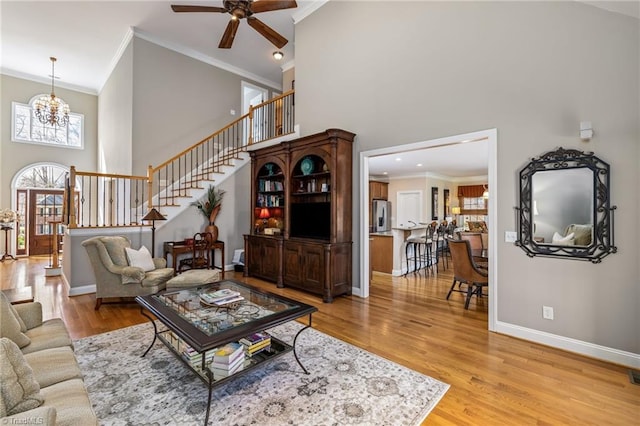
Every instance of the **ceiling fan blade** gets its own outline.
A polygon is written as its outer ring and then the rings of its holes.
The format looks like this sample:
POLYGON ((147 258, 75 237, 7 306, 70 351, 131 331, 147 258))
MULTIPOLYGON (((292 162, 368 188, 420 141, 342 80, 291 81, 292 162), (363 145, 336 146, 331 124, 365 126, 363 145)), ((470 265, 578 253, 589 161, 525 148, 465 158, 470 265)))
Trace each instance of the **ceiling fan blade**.
POLYGON ((267 39, 273 44, 279 48, 281 48, 288 43, 288 40, 274 30, 258 19, 253 17, 247 18, 247 23, 253 28, 267 39))
POLYGON ((259 1, 253 1, 250 7, 253 13, 258 13, 270 11, 277 10, 292 8, 296 8, 297 4, 295 0, 261 0, 259 1))
POLYGON ((229 49, 232 45, 239 25, 240 21, 236 19, 231 19, 228 24, 218 47, 220 48, 229 49))
POLYGON ((179 5, 171 5, 172 10, 175 12, 208 12, 221 13, 225 13, 228 11, 224 8, 219 7, 201 6, 179 5))

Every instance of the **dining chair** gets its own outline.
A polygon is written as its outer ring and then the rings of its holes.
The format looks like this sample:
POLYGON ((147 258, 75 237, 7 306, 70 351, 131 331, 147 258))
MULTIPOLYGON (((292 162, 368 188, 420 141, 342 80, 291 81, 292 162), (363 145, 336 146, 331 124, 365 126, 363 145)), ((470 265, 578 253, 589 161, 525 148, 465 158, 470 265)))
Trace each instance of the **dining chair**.
POLYGON ((448 242, 453 264, 454 274, 452 285, 447 295, 446 299, 448 300, 452 292, 457 292, 466 293, 465 307, 463 308, 468 309, 471 298, 474 294, 479 298, 483 296, 482 288, 488 285, 488 272, 478 267, 473 260, 471 252, 471 246, 469 240, 456 240, 450 239, 448 242), (461 284, 466 284, 466 290, 461 290, 461 284), (458 283, 458 289, 454 288, 458 283))
POLYGON ((178 272, 179 273, 189 269, 211 269, 211 248, 210 243, 212 240, 212 234, 208 232, 194 233, 192 247, 192 257, 181 259, 179 263, 178 272))
MULTIPOLYGON (((483 243, 482 239, 482 235, 479 233, 461 233, 460 239, 469 241, 471 250, 480 251, 486 248, 483 243)), ((478 258, 474 258, 476 265, 483 269, 488 269, 488 264, 486 259, 478 258)))

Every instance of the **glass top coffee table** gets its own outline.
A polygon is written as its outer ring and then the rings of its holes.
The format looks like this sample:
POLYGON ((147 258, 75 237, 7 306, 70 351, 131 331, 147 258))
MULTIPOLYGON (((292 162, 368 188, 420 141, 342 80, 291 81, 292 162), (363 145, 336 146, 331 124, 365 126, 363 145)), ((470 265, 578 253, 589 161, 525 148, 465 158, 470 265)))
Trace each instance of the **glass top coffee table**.
POLYGON ((183 362, 201 378, 208 386, 208 398, 205 425, 208 421, 213 387, 225 382, 240 374, 244 374, 258 367, 263 363, 292 351, 297 362, 307 375, 307 370, 300 362, 295 350, 295 343, 301 332, 311 326, 312 314, 317 311, 316 307, 265 291, 247 284, 231 280, 224 280, 218 282, 176 291, 164 291, 156 294, 136 297, 136 301, 140 304, 142 314, 150 320, 154 328, 154 339, 142 356, 147 354, 158 338, 183 362), (248 338, 258 336, 265 337, 264 330, 308 315, 308 323, 296 335, 291 345, 272 336, 268 336, 262 347, 243 346, 246 350, 238 363, 243 365, 238 370, 222 378, 215 373, 214 355, 225 345, 240 342, 249 345, 248 338), (167 329, 158 330, 155 320, 147 314, 145 310, 154 315, 167 329), (216 296, 222 297, 220 290, 229 294, 228 298, 220 301, 215 301, 216 296))

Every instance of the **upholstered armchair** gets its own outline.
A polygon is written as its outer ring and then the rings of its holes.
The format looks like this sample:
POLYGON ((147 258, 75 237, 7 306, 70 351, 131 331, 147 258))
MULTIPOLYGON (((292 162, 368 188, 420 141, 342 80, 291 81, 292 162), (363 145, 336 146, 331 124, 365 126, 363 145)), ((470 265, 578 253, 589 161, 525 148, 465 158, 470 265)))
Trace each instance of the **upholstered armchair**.
MULTIPOLYGON (((173 277, 174 269, 166 267, 166 260, 162 258, 152 258, 145 259, 141 262, 130 262, 133 256, 138 255, 137 251, 131 249, 130 240, 123 236, 98 236, 85 240, 82 244, 85 248, 89 257, 96 279, 96 311, 100 308, 103 298, 113 298, 134 297, 140 295, 152 294, 164 289, 167 281, 173 277)), ((148 252, 143 246, 144 252, 148 252)))

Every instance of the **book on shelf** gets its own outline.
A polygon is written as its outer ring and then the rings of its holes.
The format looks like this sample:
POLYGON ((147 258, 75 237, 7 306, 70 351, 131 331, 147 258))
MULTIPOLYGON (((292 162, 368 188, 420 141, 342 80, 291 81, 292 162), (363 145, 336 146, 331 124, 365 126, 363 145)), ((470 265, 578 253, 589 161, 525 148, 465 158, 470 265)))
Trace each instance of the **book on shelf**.
POLYGON ((224 364, 231 364, 235 362, 238 358, 244 358, 244 346, 237 342, 228 343, 214 351, 213 361, 217 363, 224 364))

